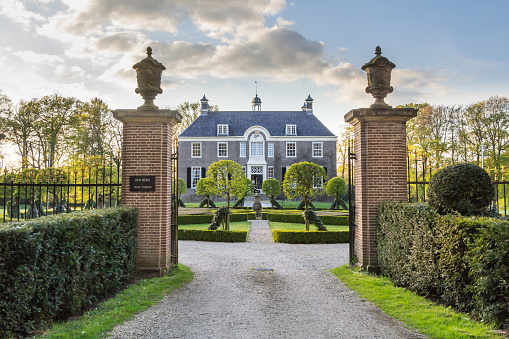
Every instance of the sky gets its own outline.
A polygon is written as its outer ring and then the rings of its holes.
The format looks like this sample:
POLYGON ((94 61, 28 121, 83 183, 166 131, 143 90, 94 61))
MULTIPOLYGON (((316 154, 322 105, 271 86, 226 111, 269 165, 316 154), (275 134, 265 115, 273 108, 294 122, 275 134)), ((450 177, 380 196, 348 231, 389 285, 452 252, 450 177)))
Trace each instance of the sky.
POLYGON ((427 102, 433 105, 470 104, 496 95, 509 97, 509 0, 429 0, 425 1, 403 0, 374 1, 368 0, 142 0, 0 0, 0 91, 15 102, 57 93, 87 101, 95 97, 101 98, 113 109, 136 108, 144 102, 136 92, 136 72, 131 67, 144 57, 148 46, 153 48, 153 57, 166 67, 162 79, 162 92, 154 102, 160 107, 174 107, 185 101, 194 102, 206 95, 210 105, 218 105, 220 110, 242 111, 251 110, 251 101, 255 94, 255 80, 263 110, 280 111, 300 109, 309 94, 314 100, 314 113, 336 135, 345 127, 344 116, 349 110, 370 105, 375 101, 366 91, 366 75, 361 66, 373 58, 376 46, 381 46, 383 55, 397 65, 392 74, 393 92, 385 100, 391 106, 427 102))

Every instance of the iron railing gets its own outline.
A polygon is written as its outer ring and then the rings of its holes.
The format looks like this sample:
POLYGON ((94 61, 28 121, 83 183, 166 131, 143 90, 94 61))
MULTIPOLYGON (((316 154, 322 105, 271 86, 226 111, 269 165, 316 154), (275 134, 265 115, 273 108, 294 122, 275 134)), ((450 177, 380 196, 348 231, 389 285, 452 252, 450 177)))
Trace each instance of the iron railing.
POLYGON ((109 164, 104 162, 86 166, 67 168, 27 169, 17 172, 0 170, 0 222, 16 221, 35 218, 46 215, 72 212, 78 210, 111 207, 120 205, 121 176, 121 165, 110 160, 109 164))

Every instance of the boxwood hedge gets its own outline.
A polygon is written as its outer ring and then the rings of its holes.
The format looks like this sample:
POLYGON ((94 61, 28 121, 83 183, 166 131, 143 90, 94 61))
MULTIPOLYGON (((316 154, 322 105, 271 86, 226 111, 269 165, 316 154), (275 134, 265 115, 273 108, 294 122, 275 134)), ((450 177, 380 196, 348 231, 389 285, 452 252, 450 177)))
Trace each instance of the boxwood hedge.
MULTIPOLYGON (((210 224, 213 218, 214 214, 198 214, 194 215, 178 215, 178 225, 199 224, 210 224)), ((255 212, 247 212, 241 211, 243 212, 231 213, 230 216, 230 222, 245 221, 249 220, 256 219, 255 212)))
MULTIPOLYGON (((298 213, 293 213, 271 212, 262 212, 262 219, 271 221, 280 222, 296 223, 300 223, 304 224, 304 219, 302 215, 302 211, 298 211, 298 213)), ((319 215, 320 218, 325 225, 348 225, 348 216, 344 216, 338 215, 339 216, 331 215, 319 215)))
POLYGON ((0 338, 25 336, 48 325, 55 320, 60 320, 78 314, 98 301, 107 297, 126 287, 129 281, 134 278, 136 269, 137 228, 137 213, 135 209, 122 207, 71 213, 44 217, 23 222, 9 223, 0 226, 0 338))
POLYGON ((507 277, 509 277, 509 222, 495 218, 463 217, 457 214, 447 215, 440 215, 425 204, 386 203, 381 204, 378 218, 379 224, 378 249, 380 267, 383 275, 387 276, 398 285, 462 311, 470 312, 481 320, 509 329, 509 286, 507 277))
POLYGON ((214 230, 199 230, 179 229, 178 234, 179 240, 194 240, 199 241, 222 242, 243 242, 247 241, 248 231, 236 231, 214 230))
POLYGON ((273 240, 280 243, 301 244, 326 243, 347 243, 349 240, 349 235, 348 231, 299 231, 277 230, 272 231, 273 240))

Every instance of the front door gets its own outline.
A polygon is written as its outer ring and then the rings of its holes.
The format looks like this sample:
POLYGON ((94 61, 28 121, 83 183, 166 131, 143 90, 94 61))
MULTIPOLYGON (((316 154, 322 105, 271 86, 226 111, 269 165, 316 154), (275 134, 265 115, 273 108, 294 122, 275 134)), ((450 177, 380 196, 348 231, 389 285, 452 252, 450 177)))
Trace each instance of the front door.
POLYGON ((251 176, 251 180, 253 184, 255 193, 260 193, 263 179, 263 175, 261 174, 252 174, 251 176))

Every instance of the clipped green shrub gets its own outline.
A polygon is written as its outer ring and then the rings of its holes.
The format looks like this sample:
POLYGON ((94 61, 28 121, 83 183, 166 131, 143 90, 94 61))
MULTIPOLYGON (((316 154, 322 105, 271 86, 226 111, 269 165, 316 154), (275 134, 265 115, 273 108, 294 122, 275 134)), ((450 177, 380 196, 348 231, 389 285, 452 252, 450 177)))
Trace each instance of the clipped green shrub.
MULTIPOLYGON (((297 208, 297 210, 304 210, 305 208, 305 202, 303 199, 299 204, 297 208)), ((309 208, 314 211, 316 211, 317 210, 315 206, 314 206, 312 202, 309 202, 309 208)))
POLYGON ((61 320, 78 314, 95 303, 114 294, 127 286, 128 282, 134 278, 136 269, 137 229, 137 211, 132 208, 110 208, 48 216, 23 222, 9 223, 0 226, 0 338, 25 336, 35 331, 46 327, 55 320, 61 320))
POLYGON ((329 231, 325 232, 321 231, 299 231, 277 230, 272 231, 273 240, 280 243, 301 244, 326 243, 345 243, 349 242, 349 231, 329 231))
POLYGON ((324 225, 322 221, 313 210, 305 210, 303 213, 303 217, 307 225, 314 223, 318 231, 327 231, 327 229, 324 225))
POLYGON ((179 225, 198 224, 210 224, 213 218, 213 214, 199 214, 195 215, 178 215, 178 223, 179 225))
MULTIPOLYGON (((178 225, 199 224, 210 224, 213 218, 213 214, 198 214, 194 215, 178 215, 178 225)), ((254 212, 248 211, 238 211, 230 214, 230 222, 244 221, 256 219, 254 212)))
POLYGON ((207 204, 208 204, 208 208, 217 208, 214 202, 210 199, 204 198, 200 203, 199 208, 207 208, 207 204))
MULTIPOLYGON (((305 223, 304 218, 301 213, 288 213, 274 212, 269 212, 262 212, 262 219, 276 222, 301 223, 305 223), (264 218, 264 213, 266 215, 265 219, 264 218)), ((319 217, 324 225, 348 225, 348 216, 342 216, 324 215, 319 217)))
POLYGON ((455 211, 463 215, 478 215, 483 212, 487 211, 495 195, 495 188, 491 181, 490 177, 485 170, 478 166, 466 163, 449 166, 439 170, 431 179, 428 190, 428 204, 439 212, 438 213, 443 214, 455 211))
POLYGON ((406 288, 431 299, 439 301, 458 310, 471 313, 486 322, 492 322, 509 329, 509 285, 506 280, 509 275, 509 222, 495 218, 465 217, 458 214, 440 215, 426 204, 407 204, 386 202, 381 204, 379 216, 378 254, 382 274, 390 278, 396 285, 406 288))
POLYGON ((179 229, 178 234, 179 240, 194 240, 199 241, 222 242, 245 242, 247 239, 248 232, 244 231, 235 231, 213 230, 197 230, 179 229))

